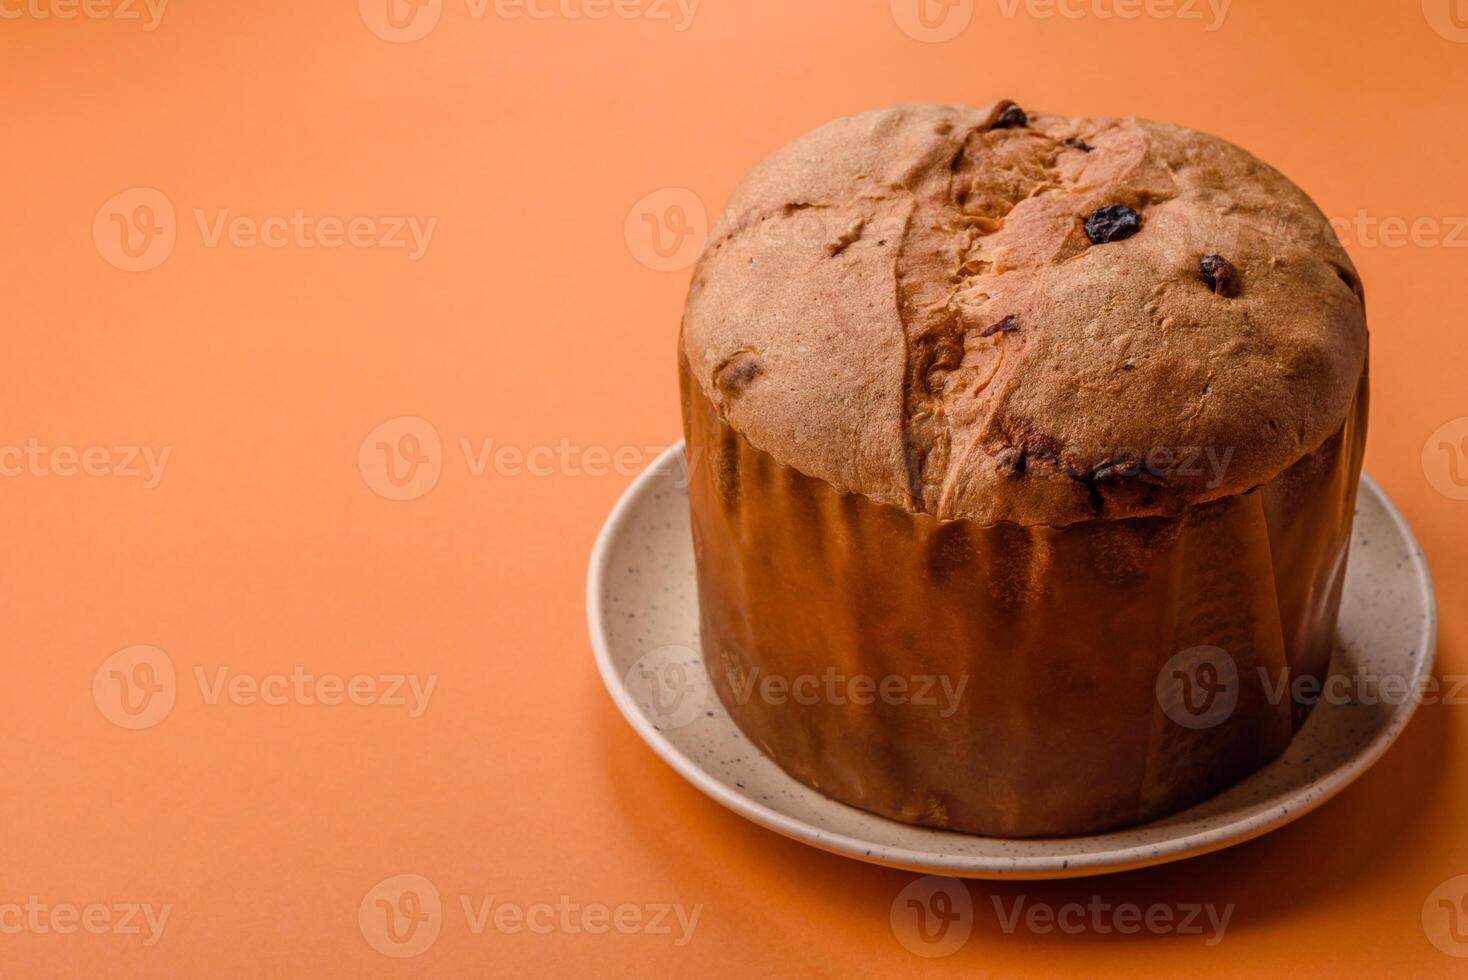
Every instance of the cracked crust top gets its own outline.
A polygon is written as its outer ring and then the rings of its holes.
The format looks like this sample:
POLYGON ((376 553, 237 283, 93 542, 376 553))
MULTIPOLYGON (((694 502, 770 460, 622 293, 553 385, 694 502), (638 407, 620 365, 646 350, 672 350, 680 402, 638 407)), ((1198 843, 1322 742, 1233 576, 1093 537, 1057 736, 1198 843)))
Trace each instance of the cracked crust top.
POLYGON ((1367 336, 1360 278, 1320 211, 1291 181, 1229 142, 1178 127, 1135 119, 1077 119, 1024 113, 1002 101, 989 107, 899 106, 836 121, 787 146, 755 170, 734 195, 694 273, 684 324, 684 348, 692 373, 732 427, 779 461, 842 489, 939 518, 1061 526, 1088 519, 1163 515, 1266 483, 1340 430, 1366 365, 1367 336))

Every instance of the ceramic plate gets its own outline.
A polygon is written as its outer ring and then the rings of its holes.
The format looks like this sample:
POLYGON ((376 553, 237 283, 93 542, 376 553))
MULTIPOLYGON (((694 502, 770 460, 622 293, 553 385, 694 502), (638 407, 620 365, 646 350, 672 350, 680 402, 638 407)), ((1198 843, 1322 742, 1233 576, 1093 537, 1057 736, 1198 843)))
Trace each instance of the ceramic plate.
POLYGON ((700 652, 696 593, 682 445, 667 451, 633 484, 612 513, 594 548, 588 583, 589 629, 601 673, 614 701, 638 734, 675 770, 714 800, 764 827, 816 847, 855 859, 925 873, 978 878, 1038 879, 1096 875, 1178 860, 1240 843, 1296 820, 1336 795, 1379 759, 1409 721, 1430 676, 1436 640, 1436 608, 1429 573, 1413 534, 1380 488, 1367 476, 1363 481, 1332 673, 1355 678, 1394 678, 1395 685, 1364 697, 1323 698, 1282 758, 1228 791, 1185 812, 1146 825, 1094 836, 1038 840, 1003 840, 908 826, 835 802, 790 778, 742 735, 711 690, 700 652))

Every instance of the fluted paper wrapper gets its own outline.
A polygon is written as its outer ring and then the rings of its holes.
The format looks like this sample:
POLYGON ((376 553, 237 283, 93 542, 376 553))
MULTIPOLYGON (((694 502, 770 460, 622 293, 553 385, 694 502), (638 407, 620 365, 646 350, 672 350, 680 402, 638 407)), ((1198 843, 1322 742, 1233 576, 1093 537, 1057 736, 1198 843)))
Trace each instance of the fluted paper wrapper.
POLYGON ((1176 517, 1090 521, 1061 528, 939 520, 843 492, 780 463, 728 425, 683 363, 682 367, 690 497, 705 660, 717 695, 746 736, 794 778, 839 801, 903 821, 977 834, 1014 837, 1089 834, 1162 817, 1224 790, 1282 753, 1308 709, 1295 709, 1284 685, 1305 675, 1323 681, 1332 651, 1364 443, 1368 401, 1365 377, 1342 431, 1266 486, 1189 509, 1176 517))

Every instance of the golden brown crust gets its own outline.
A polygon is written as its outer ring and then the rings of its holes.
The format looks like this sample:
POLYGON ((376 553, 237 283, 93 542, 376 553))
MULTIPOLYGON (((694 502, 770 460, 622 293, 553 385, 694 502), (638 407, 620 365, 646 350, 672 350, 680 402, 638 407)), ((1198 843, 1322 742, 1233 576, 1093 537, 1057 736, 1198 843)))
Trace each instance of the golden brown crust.
POLYGON ((1062 526, 1089 519, 1175 514, 1192 504, 1237 494, 1272 480, 1340 429, 1364 368, 1367 338, 1359 278, 1317 207, 1286 178, 1230 143, 1197 132, 1141 120, 1090 120, 1031 114, 1026 126, 995 127, 1009 102, 984 107, 900 106, 839 120, 791 144, 756 169, 735 194, 694 274, 684 325, 684 349, 697 381, 737 431, 776 459, 838 488, 942 519, 1062 526), (1131 207, 1141 216, 1141 231, 1123 240, 1094 245, 1083 222, 1110 204, 1131 207), (1238 278, 1215 292, 1199 267, 1212 254, 1228 260, 1238 278))

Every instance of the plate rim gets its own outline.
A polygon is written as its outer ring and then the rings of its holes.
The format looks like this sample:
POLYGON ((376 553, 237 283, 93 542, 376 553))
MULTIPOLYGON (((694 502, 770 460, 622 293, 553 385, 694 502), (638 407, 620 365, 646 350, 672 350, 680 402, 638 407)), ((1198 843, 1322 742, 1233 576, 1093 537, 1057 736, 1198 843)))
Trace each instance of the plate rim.
MULTIPOLYGON (((1435 666, 1438 637, 1438 607, 1435 585, 1421 545, 1396 505, 1372 476, 1362 471, 1358 493, 1370 492, 1380 503, 1411 552, 1411 566, 1428 600, 1424 640, 1408 705, 1402 715, 1352 757, 1314 782, 1306 784, 1275 806, 1247 818, 1157 842, 1137 844, 1091 855, 984 857, 950 855, 865 841, 786 815, 735 790, 705 770, 652 725, 633 700, 616 668, 603 627, 605 606, 602 596, 612 544, 632 509, 673 460, 685 455, 682 439, 662 452, 623 492, 599 532, 591 553, 587 579, 587 627, 601 679, 622 715, 644 742, 679 775, 719 804, 762 827, 824 851, 871 864, 915 872, 990 880, 1032 880, 1088 877, 1121 872, 1196 857, 1247 842, 1304 817, 1345 790, 1378 761, 1402 734, 1415 715, 1435 666)), ((1125 828, 1110 833, 1124 834, 1136 828, 1125 828)), ((1082 835, 1102 839, 1108 834, 1082 835)))

